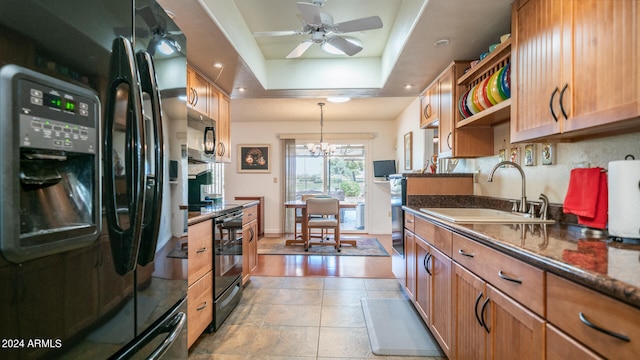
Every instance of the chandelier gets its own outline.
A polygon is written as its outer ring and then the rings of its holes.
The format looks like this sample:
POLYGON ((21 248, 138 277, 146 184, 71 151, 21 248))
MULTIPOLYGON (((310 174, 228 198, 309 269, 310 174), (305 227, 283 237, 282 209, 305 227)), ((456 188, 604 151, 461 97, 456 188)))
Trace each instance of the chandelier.
POLYGON ((336 145, 331 145, 328 143, 323 141, 323 106, 326 104, 321 102, 317 104, 320 108, 320 144, 307 143, 307 148, 311 155, 315 157, 322 155, 326 157, 332 155, 336 149, 336 145))

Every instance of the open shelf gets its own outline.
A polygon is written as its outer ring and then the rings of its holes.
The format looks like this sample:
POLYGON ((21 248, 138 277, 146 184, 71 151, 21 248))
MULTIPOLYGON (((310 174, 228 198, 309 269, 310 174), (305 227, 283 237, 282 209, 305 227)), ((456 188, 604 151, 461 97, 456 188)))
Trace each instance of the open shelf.
POLYGON ((510 119, 511 98, 510 98, 491 107, 465 119, 460 121, 456 124, 456 128, 478 126, 482 126, 495 125, 504 122, 509 121, 510 119))

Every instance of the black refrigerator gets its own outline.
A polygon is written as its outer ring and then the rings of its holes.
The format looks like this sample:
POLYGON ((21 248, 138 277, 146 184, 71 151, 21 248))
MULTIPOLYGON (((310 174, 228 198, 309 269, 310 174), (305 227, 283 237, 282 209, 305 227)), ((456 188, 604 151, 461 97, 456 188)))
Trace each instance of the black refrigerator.
POLYGON ((0 359, 117 359, 140 358, 183 359, 187 358, 186 332, 187 259, 172 255, 186 237, 186 211, 179 206, 186 200, 186 170, 169 179, 169 162, 182 164, 177 168, 186 169, 186 143, 174 134, 186 133, 186 39, 165 10, 152 0, 1 0, 0 5, 0 232, 0 359))

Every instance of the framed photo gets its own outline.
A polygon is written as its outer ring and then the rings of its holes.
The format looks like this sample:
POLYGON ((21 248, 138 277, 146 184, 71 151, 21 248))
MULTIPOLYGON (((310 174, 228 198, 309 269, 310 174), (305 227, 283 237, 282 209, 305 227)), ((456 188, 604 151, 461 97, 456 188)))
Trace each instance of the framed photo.
POLYGON ((260 145, 238 145, 238 172, 253 173, 270 173, 270 145, 266 144, 260 145))
POLYGON ((412 132, 409 132, 404 135, 404 169, 407 170, 411 170, 412 168, 412 132))
POLYGON ((535 165, 535 144, 527 144, 526 146, 525 144, 524 161, 524 165, 527 166, 531 166, 535 165))
POLYGON ((542 143, 542 149, 541 156, 542 154, 541 161, 542 165, 552 165, 553 163, 553 156, 554 158, 553 148, 552 144, 548 143, 544 143, 543 145, 542 143))
POLYGON ((509 156, 509 160, 517 164, 521 163, 520 162, 519 155, 519 149, 518 147, 514 147, 510 149, 509 156))

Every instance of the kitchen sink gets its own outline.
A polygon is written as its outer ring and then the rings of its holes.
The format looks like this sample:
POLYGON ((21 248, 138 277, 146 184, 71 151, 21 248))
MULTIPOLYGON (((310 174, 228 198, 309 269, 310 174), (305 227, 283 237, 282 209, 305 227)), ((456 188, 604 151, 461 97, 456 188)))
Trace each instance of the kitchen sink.
POLYGON ((528 214, 517 213, 485 208, 420 208, 420 211, 435 217, 452 222, 464 224, 479 223, 540 223, 554 223, 554 220, 543 220, 532 216, 528 214))

